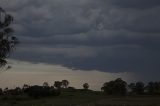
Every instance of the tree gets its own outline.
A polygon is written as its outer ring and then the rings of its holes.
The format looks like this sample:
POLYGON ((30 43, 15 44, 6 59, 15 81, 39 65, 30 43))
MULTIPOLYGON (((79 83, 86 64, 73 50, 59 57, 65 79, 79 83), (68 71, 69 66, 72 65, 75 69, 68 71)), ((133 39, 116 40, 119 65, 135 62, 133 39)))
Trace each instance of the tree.
POLYGON ((110 95, 125 95, 127 91, 126 87, 127 83, 120 78, 117 79, 113 81, 107 82, 103 84, 102 90, 106 93, 110 95))
POLYGON ((44 82, 43 85, 43 87, 49 87, 49 86, 48 82, 44 82))
POLYGON ((62 80, 62 84, 63 88, 67 88, 69 84, 69 81, 67 80, 62 80))
POLYGON ((28 84, 24 84, 22 88, 22 90, 24 93, 28 92, 30 86, 28 84))
POLYGON ((6 87, 3 92, 6 96, 8 93, 8 89, 9 91, 8 87, 6 87))
POLYGON ((7 64, 6 58, 9 57, 10 53, 14 50, 13 49, 18 42, 18 39, 12 35, 14 31, 10 26, 10 25, 13 21, 13 17, 5 12, 5 10, 3 10, 0 6, 0 68, 1 68, 7 64))
POLYGON ((142 82, 137 82, 135 88, 136 93, 139 94, 143 94, 144 92, 145 84, 142 82))
POLYGON ((119 78, 115 80, 115 88, 116 94, 123 95, 125 95, 127 91, 126 87, 127 83, 120 78, 119 78))
POLYGON ((134 83, 130 83, 128 86, 131 91, 130 93, 133 93, 131 94, 136 93, 136 84, 134 83))
POLYGON ((156 82, 154 83, 155 87, 155 94, 160 94, 160 82, 156 82))
POLYGON ((87 89, 88 91, 89 85, 88 83, 84 83, 83 86, 83 87, 86 91, 87 89))
POLYGON ((154 94, 155 87, 154 82, 149 82, 147 86, 148 93, 152 95, 153 94, 154 94))
POLYGON ((62 84, 63 83, 59 81, 55 81, 54 85, 57 89, 61 89, 62 84))
POLYGON ((160 94, 160 83, 158 82, 149 82, 146 87, 147 91, 148 94, 152 95, 156 94, 160 94))
POLYGON ((28 84, 24 84, 22 89, 28 89, 29 87, 29 85, 28 84))

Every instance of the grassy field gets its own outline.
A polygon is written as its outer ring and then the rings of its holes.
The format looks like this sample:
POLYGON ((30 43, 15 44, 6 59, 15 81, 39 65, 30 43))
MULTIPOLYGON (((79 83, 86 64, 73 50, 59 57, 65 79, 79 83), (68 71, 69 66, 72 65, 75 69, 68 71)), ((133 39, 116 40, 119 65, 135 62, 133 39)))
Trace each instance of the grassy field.
POLYGON ((160 97, 156 96, 155 97, 149 96, 144 96, 126 97, 110 96, 106 96, 101 94, 89 93, 85 93, 75 92, 73 93, 64 93, 60 96, 56 97, 51 97, 39 98, 37 99, 31 98, 26 95, 14 96, 4 96, 0 97, 0 106, 160 106, 160 97))

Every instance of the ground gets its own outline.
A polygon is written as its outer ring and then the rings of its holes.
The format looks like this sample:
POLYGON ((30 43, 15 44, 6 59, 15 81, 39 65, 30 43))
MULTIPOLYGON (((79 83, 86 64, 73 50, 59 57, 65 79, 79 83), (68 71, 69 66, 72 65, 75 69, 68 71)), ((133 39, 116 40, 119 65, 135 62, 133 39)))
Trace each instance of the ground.
POLYGON ((35 99, 36 98, 31 98, 26 95, 12 96, 1 96, 0 99, 0 106, 160 106, 160 96, 128 96, 124 97, 118 96, 108 96, 98 93, 91 93, 79 92, 75 92, 73 93, 64 93, 57 97, 46 97, 35 99))

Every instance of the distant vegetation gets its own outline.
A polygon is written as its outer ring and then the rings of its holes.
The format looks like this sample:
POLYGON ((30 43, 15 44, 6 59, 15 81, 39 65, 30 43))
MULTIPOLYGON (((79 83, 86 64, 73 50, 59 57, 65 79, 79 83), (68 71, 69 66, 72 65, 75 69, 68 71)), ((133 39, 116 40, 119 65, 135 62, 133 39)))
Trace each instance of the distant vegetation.
POLYGON ((142 82, 131 83, 129 84, 120 78, 116 79, 102 84, 101 91, 94 91, 89 89, 90 84, 86 83, 82 84, 83 89, 77 89, 74 87, 69 86, 69 83, 70 84, 68 80, 56 81, 52 84, 51 85, 47 82, 44 82, 41 86, 39 85, 32 85, 24 84, 23 87, 17 87, 13 89, 6 88, 4 89, 0 89, 0 106, 34 106, 46 106, 67 106, 78 106, 75 104, 83 104, 79 106, 89 106, 85 104, 87 103, 90 106, 159 106, 160 102, 160 82, 149 82, 147 85, 142 82), (123 105, 125 104, 123 103, 127 104, 129 105, 123 105), (150 104, 152 105, 147 105, 150 104))
MULTIPOLYGON (((55 81, 53 85, 50 86, 47 82, 44 82, 42 86, 38 85, 30 85, 24 84, 23 88, 17 87, 14 89, 5 88, 4 90, 0 89, 0 95, 19 95, 26 94, 31 97, 37 98, 41 97, 54 96, 58 96, 62 94, 64 92, 71 92, 69 93, 76 92, 95 92, 89 89, 89 84, 87 83, 85 83, 81 86, 85 89, 78 89, 69 86, 69 81, 67 80, 64 80, 60 81, 55 81)), ((160 82, 149 82, 149 83, 145 85, 143 82, 139 82, 127 84, 128 83, 124 81, 120 78, 118 78, 115 80, 107 82, 102 85, 101 90, 100 92, 105 95, 110 95, 123 96, 140 95, 160 95, 160 82)))
POLYGON ((101 89, 103 92, 109 95, 124 95, 122 96, 131 95, 160 95, 160 82, 149 82, 148 84, 142 83, 144 82, 139 82, 127 84, 128 83, 124 81, 120 78, 116 79, 116 80, 104 83, 102 88, 101 89))

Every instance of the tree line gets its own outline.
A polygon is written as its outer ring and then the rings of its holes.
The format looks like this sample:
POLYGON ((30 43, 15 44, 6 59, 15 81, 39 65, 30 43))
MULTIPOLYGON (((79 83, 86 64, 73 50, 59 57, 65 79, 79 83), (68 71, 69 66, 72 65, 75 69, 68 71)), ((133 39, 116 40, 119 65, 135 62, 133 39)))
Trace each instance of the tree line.
POLYGON ((69 86, 69 81, 67 80, 64 80, 60 81, 55 81, 53 85, 51 87, 48 82, 44 82, 42 86, 38 85, 31 85, 31 86, 27 84, 24 84, 22 88, 21 87, 17 87, 13 89, 9 89, 8 87, 2 90, 0 87, 0 93, 1 97, 3 95, 20 95, 27 94, 28 96, 36 98, 48 96, 58 96, 63 92, 75 92, 79 90, 82 91, 92 91, 87 88, 89 88, 89 84, 87 83, 85 83, 82 85, 84 89, 77 89, 73 87, 69 87, 68 84, 69 86))
MULTIPOLYGON (((2 90, 1 88, 0 91, 0 95, 20 95, 27 94, 28 96, 36 98, 48 96, 57 96, 61 95, 62 92, 71 92, 69 93, 76 92, 94 92, 92 93, 96 92, 89 89, 89 84, 87 83, 85 83, 82 85, 83 89, 77 89, 73 87, 70 87, 69 84, 70 84, 68 80, 63 80, 61 81, 55 81, 53 85, 50 86, 48 82, 44 82, 42 86, 38 85, 34 85, 30 86, 31 85, 24 84, 22 88, 18 87, 17 87, 13 89, 6 88, 2 90)), ((117 80, 108 81, 110 82, 105 82, 101 88, 101 91, 98 92, 105 95, 115 95, 124 96, 141 95, 160 95, 160 82, 149 82, 148 84, 142 83, 144 82, 139 82, 127 84, 128 83, 120 78, 115 79, 117 80)))
POLYGON ((102 88, 101 89, 103 92, 109 95, 160 95, 160 82, 150 82, 146 84, 143 82, 140 81, 138 82, 126 84, 128 83, 126 82, 120 78, 118 78, 115 80, 104 83, 102 88))

